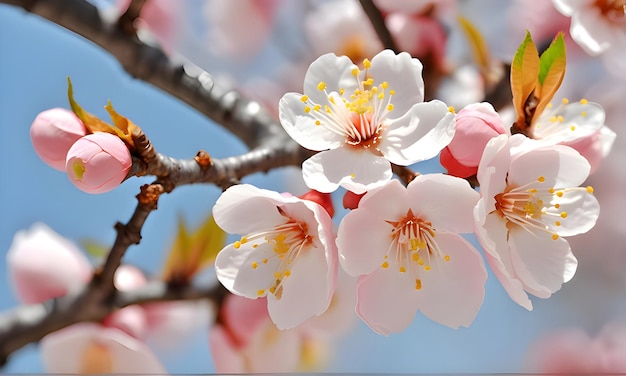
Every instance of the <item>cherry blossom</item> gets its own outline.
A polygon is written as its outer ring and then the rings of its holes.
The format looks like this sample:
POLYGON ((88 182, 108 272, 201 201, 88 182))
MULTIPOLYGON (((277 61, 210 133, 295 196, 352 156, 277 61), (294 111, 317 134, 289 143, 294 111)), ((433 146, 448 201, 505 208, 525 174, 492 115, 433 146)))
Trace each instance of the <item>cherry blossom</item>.
POLYGON ((28 304, 40 303, 50 299, 62 296, 81 287, 90 280, 92 268, 84 254, 70 241, 62 237, 45 224, 39 222, 32 225, 30 229, 17 232, 7 253, 7 268, 9 279, 19 300, 28 304))
POLYGON ((542 298, 547 298, 573 277, 577 267, 577 261, 564 237, 586 232, 594 226, 599 213, 599 206, 591 187, 578 187, 588 177, 590 166, 586 159, 573 149, 562 145, 547 146, 521 135, 507 136, 502 134, 488 143, 480 163, 477 176, 480 184, 481 198, 475 208, 476 234, 485 251, 485 255, 496 276, 514 301, 529 310, 533 307, 526 293, 542 298))
POLYGON ((380 188, 368 192, 360 201, 358 208, 347 214, 339 225, 337 243, 342 267, 349 275, 359 276, 358 289, 357 314, 376 332, 385 335, 404 330, 412 321, 418 310, 434 321, 453 328, 470 325, 482 304, 487 274, 481 257, 477 250, 458 233, 471 232, 473 227, 472 210, 478 199, 478 193, 463 179, 441 174, 419 175, 405 188, 395 179, 380 188))
POLYGON ((534 372, 560 374, 623 374, 626 370, 626 325, 622 322, 609 322, 595 336, 591 336, 581 328, 563 329, 546 334, 535 341, 530 346, 526 360, 527 367, 534 372))
POLYGON ((137 374, 163 374, 167 372, 152 352, 144 343, 115 328, 104 327, 95 323, 79 323, 52 333, 43 338, 41 342, 41 352, 44 366, 47 372, 58 374, 109 374, 114 373, 137 374))
POLYGON ((243 184, 234 186, 225 191, 216 202, 213 212, 217 224, 228 233, 242 234, 241 239, 227 246, 218 254, 215 265, 218 279, 228 289, 235 294, 251 298, 267 297, 269 314, 275 324, 281 329, 291 328, 316 315, 323 313, 329 306, 335 287, 337 268, 337 255, 331 218, 322 205, 292 196, 288 197, 272 191, 260 189, 251 185, 243 184))
POLYGON ((624 1, 618 0, 553 0, 553 3, 557 10, 564 15, 571 17, 570 33, 572 37, 585 51, 591 55, 598 55, 610 49, 614 49, 623 51, 626 44, 626 10, 624 1))
POLYGON ((364 60, 362 70, 345 56, 339 57, 332 53, 323 55, 311 64, 305 77, 304 94, 286 93, 279 103, 279 115, 281 123, 289 135, 303 147, 320 152, 305 161, 302 166, 305 183, 311 188, 323 192, 331 192, 341 186, 355 193, 361 193, 383 185, 392 178, 391 164, 408 165, 434 157, 450 142, 454 133, 454 115, 442 101, 423 102, 422 63, 406 53, 395 54, 386 49, 370 60, 364 60))

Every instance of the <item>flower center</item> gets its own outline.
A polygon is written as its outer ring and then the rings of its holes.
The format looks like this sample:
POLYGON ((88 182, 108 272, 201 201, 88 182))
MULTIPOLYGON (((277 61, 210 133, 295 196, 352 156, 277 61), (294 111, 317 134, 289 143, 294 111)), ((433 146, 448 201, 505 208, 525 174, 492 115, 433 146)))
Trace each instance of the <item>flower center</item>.
POLYGON ((283 209, 276 207, 280 214, 286 218, 285 222, 272 228, 242 237, 240 240, 234 243, 234 247, 238 249, 243 245, 247 243, 251 243, 253 248, 257 248, 262 244, 268 244, 273 252, 269 256, 264 258, 260 262, 254 261, 249 265, 254 269, 262 268, 268 265, 276 265, 275 259, 279 260, 273 274, 275 278, 270 285, 258 290, 257 296, 265 296, 268 292, 274 294, 277 299, 280 299, 282 295, 282 284, 285 278, 291 276, 291 269, 295 260, 309 246, 313 243, 313 236, 308 234, 308 227, 307 223, 294 219, 287 215, 283 209))
POLYGON ((385 221, 393 227, 391 231, 391 242, 387 253, 381 266, 384 269, 388 269, 391 261, 396 265, 400 273, 410 273, 411 279, 415 280, 415 289, 420 290, 422 286, 420 277, 421 273, 430 271, 440 260, 449 261, 450 257, 442 253, 435 241, 436 232, 431 222, 427 221, 420 217, 415 216, 410 208, 404 217, 397 221, 385 221), (390 253, 393 257, 393 260, 390 259, 390 253))
POLYGON ((553 241, 558 239, 559 228, 568 217, 568 212, 563 210, 560 201, 566 201, 563 197, 567 194, 574 193, 581 190, 585 190, 589 193, 593 193, 593 187, 582 187, 559 189, 551 187, 544 187, 545 180, 544 176, 539 176, 535 181, 520 187, 507 186, 505 192, 495 195, 495 212, 508 221, 507 229, 511 230, 511 226, 519 226, 532 233, 539 232, 551 233, 553 241))
POLYGON ((594 6, 599 9, 602 16, 612 23, 622 26, 626 24, 626 0, 595 0, 594 6))
POLYGON ((375 81, 368 71, 372 64, 366 58, 363 62, 364 72, 355 65, 351 72, 357 82, 357 86, 351 93, 342 88, 337 91, 328 92, 326 83, 322 81, 318 83, 317 89, 325 93, 328 102, 325 104, 315 103, 306 95, 301 96, 301 100, 304 104, 304 111, 307 116, 311 116, 315 119, 314 126, 322 126, 334 133, 345 137, 345 145, 362 147, 378 154, 377 146, 381 140, 381 135, 386 117, 394 108, 390 98, 395 94, 394 90, 389 88, 389 82, 383 81, 376 85, 375 81), (367 78, 363 81, 359 77, 362 71, 367 78))
POLYGON ((91 342, 84 347, 80 359, 78 372, 82 374, 104 374, 113 372, 113 359, 110 350, 100 343, 95 342, 91 342))

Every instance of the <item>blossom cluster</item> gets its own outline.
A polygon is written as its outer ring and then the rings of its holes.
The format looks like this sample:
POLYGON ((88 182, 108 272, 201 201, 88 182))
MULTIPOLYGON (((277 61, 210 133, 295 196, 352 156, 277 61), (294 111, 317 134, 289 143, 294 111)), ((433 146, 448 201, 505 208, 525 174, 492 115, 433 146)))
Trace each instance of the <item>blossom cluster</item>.
POLYGON ((479 311, 484 298, 487 275, 484 259, 514 302, 531 311, 530 295, 546 299, 572 278, 578 265, 566 237, 586 232, 594 226, 600 210, 591 186, 582 186, 591 171, 591 163, 574 147, 600 141, 591 137, 604 127, 604 112, 601 106, 583 99, 575 104, 564 100, 560 106, 548 105, 543 113, 537 114, 525 134, 510 134, 501 116, 487 103, 471 104, 457 112, 439 100, 424 101, 421 61, 405 53, 396 54, 387 50, 356 64, 346 57, 328 53, 313 61, 304 78, 304 93, 286 93, 279 104, 279 118, 287 133, 303 147, 318 152, 302 164, 304 182, 315 194, 300 198, 243 184, 228 188, 217 201, 213 211, 217 224, 229 233, 241 236, 219 253, 216 262, 217 277, 226 288, 238 296, 266 300, 269 317, 279 329, 291 329, 305 324, 315 316, 324 315, 332 300, 339 271, 357 280, 355 311, 373 331, 385 335, 406 330, 418 311, 432 320, 452 328, 470 325, 479 311), (392 176, 392 165, 407 166, 438 156, 449 173, 417 174, 404 185, 392 176), (340 220, 337 229, 321 198, 342 187, 352 210, 340 220), (467 239, 473 233, 482 247, 482 253, 467 239), (474 178, 479 188, 474 188, 465 178, 474 178))
POLYGON ((61 108, 52 108, 39 113, 33 122, 30 129, 30 136, 35 151, 42 160, 51 167, 57 170, 66 172, 71 182, 83 191, 90 193, 103 193, 111 190, 118 186, 126 177, 132 163, 131 155, 128 148, 120 138, 112 134, 103 132, 89 133, 83 122, 71 111, 61 108))

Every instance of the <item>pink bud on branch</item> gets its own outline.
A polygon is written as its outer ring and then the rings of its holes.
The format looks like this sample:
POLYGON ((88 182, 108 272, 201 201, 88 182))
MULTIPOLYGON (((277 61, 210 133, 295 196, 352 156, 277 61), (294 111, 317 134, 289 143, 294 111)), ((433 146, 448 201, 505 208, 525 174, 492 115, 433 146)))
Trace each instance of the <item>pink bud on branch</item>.
POLYGON ((30 131, 31 142, 37 155, 48 165, 60 171, 64 171, 67 153, 73 143, 86 134, 86 130, 81 120, 71 111, 61 108, 52 108, 38 114, 31 126, 30 131))
POLYGON ((122 140, 118 137, 107 133, 98 132, 83 137, 74 143, 68 152, 66 163, 66 171, 70 179, 79 189, 92 194, 108 192, 118 186, 125 178, 132 164, 130 152, 122 140))

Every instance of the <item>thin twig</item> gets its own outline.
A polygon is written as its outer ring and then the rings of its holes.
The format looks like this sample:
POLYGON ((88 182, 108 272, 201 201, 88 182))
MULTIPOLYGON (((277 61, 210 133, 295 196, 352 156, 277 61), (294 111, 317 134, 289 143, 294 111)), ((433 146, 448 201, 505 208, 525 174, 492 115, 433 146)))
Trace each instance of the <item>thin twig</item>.
POLYGON ((368 17, 378 36, 382 44, 383 44, 383 48, 393 50, 396 54, 400 52, 389 30, 385 24, 384 18, 381 12, 372 0, 360 0, 360 3, 364 11, 368 17))

